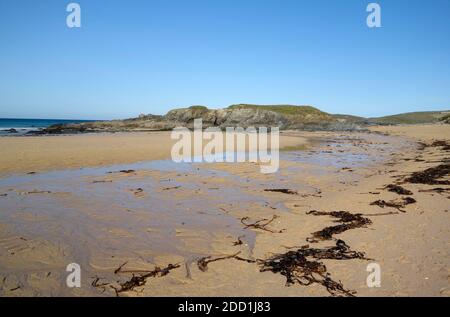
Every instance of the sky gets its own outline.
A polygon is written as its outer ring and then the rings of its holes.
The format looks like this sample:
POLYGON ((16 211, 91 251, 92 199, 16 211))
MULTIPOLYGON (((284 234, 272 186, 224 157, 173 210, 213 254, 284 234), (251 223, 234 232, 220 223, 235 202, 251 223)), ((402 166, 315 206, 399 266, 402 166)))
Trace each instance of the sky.
POLYGON ((311 105, 330 113, 343 113, 370 117, 406 112, 450 109, 450 0, 392 0, 376 1, 381 7, 381 28, 369 28, 366 24, 368 1, 359 0, 28 0, 0 0, 0 118, 114 119, 134 117, 142 113, 164 114, 170 109, 204 104, 214 109, 239 103, 311 105), (75 1, 81 6, 81 28, 68 28, 66 24, 66 5, 75 1))

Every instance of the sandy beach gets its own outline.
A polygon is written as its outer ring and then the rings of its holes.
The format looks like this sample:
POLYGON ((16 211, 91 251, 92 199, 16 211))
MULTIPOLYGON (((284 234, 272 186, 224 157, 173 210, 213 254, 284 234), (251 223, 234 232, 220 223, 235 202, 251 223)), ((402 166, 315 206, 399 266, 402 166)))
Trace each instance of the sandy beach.
POLYGON ((449 173, 439 176, 439 168, 448 169, 450 125, 421 125, 371 127, 371 132, 316 132, 286 131, 281 134, 281 148, 289 149, 280 153, 280 171, 274 174, 262 174, 255 163, 176 164, 169 159, 173 142, 168 132, 100 134, 30 137, 0 137, 0 145, 4 150, 0 160, 0 296, 368 296, 450 296, 449 173), (66 265, 77 262, 82 268, 82 288, 66 287, 66 265), (367 287, 368 265, 375 263, 381 268, 381 287, 367 287), (293 258, 302 269, 289 272, 293 258), (435 178, 423 172, 434 168, 435 178))
MULTIPOLYGON (((130 133, 103 133, 74 135, 52 136, 8 137, 0 138, 0 147, 8 150, 3 152, 0 158, 0 175, 44 171, 90 167, 118 164, 134 163, 140 161, 159 160, 170 159, 172 146, 177 141, 171 139, 171 132, 134 132, 130 133)), ((306 139, 298 135, 293 136, 288 133, 282 133, 280 140, 280 149, 302 146, 306 143, 306 139)))

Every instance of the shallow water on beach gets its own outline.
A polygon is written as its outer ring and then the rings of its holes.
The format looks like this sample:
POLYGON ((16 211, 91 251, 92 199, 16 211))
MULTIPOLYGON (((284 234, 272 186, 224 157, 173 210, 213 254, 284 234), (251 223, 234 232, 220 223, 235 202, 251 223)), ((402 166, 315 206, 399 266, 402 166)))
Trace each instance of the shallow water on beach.
MULTIPOLYGON (((72 245, 74 251, 81 256, 82 250, 77 251, 79 245, 101 243, 102 250, 128 249, 131 244, 136 248, 150 248, 156 253, 176 253, 185 256, 201 255, 180 247, 180 242, 175 233, 176 229, 205 230, 212 234, 217 231, 224 230, 236 237, 242 235, 243 231, 234 218, 218 210, 217 206, 226 203, 229 197, 234 197, 242 203, 249 199, 235 188, 219 185, 212 189, 204 189, 209 199, 201 199, 199 194, 194 192, 201 190, 197 182, 182 182, 164 177, 165 172, 176 173, 177 177, 195 175, 207 178, 224 176, 226 172, 199 170, 191 164, 179 164, 168 161, 157 161, 116 166, 52 172, 40 174, 15 176, 0 180, 0 193, 6 193, 7 197, 2 197, 0 221, 15 225, 17 231, 53 240, 59 240, 72 245), (31 213, 38 220, 25 222, 17 218, 18 213, 31 213), (177 189, 181 187, 193 194, 188 196, 183 195, 177 196, 177 189), (125 234, 110 235, 106 232, 110 227, 125 234), (140 171, 158 171, 156 175, 140 175, 140 171), (119 171, 132 169, 137 172, 123 173, 119 171), (52 229, 47 231, 46 224, 51 225, 52 229), (39 221, 39 217, 50 221, 39 221)), ((252 245, 251 234, 247 234, 248 242, 252 245)))

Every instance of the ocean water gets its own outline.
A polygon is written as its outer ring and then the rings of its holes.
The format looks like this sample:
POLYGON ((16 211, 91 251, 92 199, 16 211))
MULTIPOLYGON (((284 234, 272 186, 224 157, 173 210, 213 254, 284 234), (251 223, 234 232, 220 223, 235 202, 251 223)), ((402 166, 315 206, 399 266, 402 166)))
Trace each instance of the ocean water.
POLYGON ((7 136, 22 135, 27 133, 31 131, 38 131, 45 128, 55 124, 62 124, 75 123, 88 122, 92 120, 76 120, 54 119, 8 119, 0 118, 0 136, 7 136), (15 129, 18 133, 12 133, 8 131, 11 129, 15 129))

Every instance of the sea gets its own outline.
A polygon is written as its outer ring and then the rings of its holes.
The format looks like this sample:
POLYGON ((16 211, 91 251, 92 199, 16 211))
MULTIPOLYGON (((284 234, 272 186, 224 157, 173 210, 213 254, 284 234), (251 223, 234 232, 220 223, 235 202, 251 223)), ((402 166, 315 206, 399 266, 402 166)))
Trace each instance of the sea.
POLYGON ((60 124, 79 123, 92 121, 94 120, 78 120, 56 119, 20 119, 0 118, 0 136, 13 136, 24 135, 30 132, 39 131, 45 128, 55 124, 60 124))

